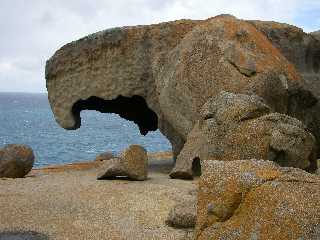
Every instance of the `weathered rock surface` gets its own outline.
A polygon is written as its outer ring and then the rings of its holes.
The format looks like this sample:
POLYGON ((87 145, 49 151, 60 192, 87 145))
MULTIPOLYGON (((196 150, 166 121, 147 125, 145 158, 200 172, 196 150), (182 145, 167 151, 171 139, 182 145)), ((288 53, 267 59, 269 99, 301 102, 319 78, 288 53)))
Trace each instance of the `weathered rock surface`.
POLYGON ((34 156, 32 149, 28 146, 24 145, 13 144, 9 144, 4 147, 5 148, 0 149, 0 178, 21 178, 28 174, 31 170, 33 166, 35 157, 34 156))
POLYGON ((196 207, 197 201, 195 197, 194 198, 182 199, 184 200, 180 202, 173 207, 170 211, 166 221, 166 224, 172 227, 177 228, 193 228, 195 227, 196 219, 196 207))
POLYGON ((114 158, 107 161, 102 165, 99 173, 97 179, 105 179, 119 177, 127 177, 133 180, 146 180, 148 176, 148 158, 146 150, 142 147, 138 145, 132 145, 123 152, 119 158, 114 158))
POLYGON ((201 111, 201 119, 196 123, 194 128, 189 135, 185 145, 177 159, 176 165, 169 176, 176 178, 192 178, 193 174, 193 161, 196 159, 211 159, 228 161, 242 159, 262 159, 274 161, 282 166, 293 167, 314 171, 317 169, 316 158, 316 143, 314 137, 300 121, 296 119, 280 113, 271 113, 271 109, 263 102, 263 99, 255 95, 235 94, 227 92, 222 92, 215 97, 209 98, 207 102, 203 107, 201 111))
POLYGON ((310 33, 311 35, 320 41, 320 30, 318 31, 317 31, 310 33))
MULTIPOLYGON (((290 62, 294 65, 303 78, 303 84, 308 91, 298 93, 292 92, 290 95, 291 103, 288 110, 288 114, 303 121, 311 130, 317 139, 318 143, 320 142, 320 105, 319 101, 320 91, 320 42, 317 38, 317 33, 307 34, 301 29, 291 25, 273 22, 253 21, 249 21, 255 26, 262 32, 263 32, 272 43, 287 59, 290 62), (299 103, 295 103, 295 99, 297 99, 300 98, 299 103), (300 106, 301 102, 304 103, 305 107, 300 106), (312 92, 313 96, 308 93, 312 92)), ((320 156, 320 149, 318 149, 318 156, 320 156)))
POLYGON ((190 146, 187 141, 201 116, 200 110, 209 99, 216 96, 222 91, 259 96, 272 112, 301 116, 304 111, 317 103, 311 92, 303 88, 304 82, 293 66, 255 25, 250 22, 239 20, 229 15, 222 15, 203 21, 184 20, 147 26, 127 27, 111 29, 94 34, 66 45, 56 52, 54 56, 47 61, 46 70, 46 77, 50 103, 56 119, 61 126, 67 129, 75 129, 81 125, 80 111, 86 109, 117 113, 122 117, 135 122, 139 127, 142 134, 158 129, 168 138, 172 145, 175 158, 183 150, 183 146, 190 146))
MULTIPOLYGON (((279 49, 284 56, 293 64, 299 72, 306 77, 311 74, 319 76, 320 66, 320 42, 311 34, 306 33, 301 29, 292 25, 274 22, 262 21, 248 21, 251 23, 258 29, 265 34, 267 38, 271 41, 273 45, 279 49)), ((316 91, 320 91, 320 86, 318 83, 316 91)))
POLYGON ((102 153, 96 156, 95 161, 102 161, 109 160, 115 157, 112 152, 106 152, 102 153))
POLYGON ((279 167, 276 163, 268 161, 246 160, 241 160, 237 161, 202 161, 203 173, 199 185, 197 212, 196 235, 196 240, 219 239, 255 239, 264 240, 306 239, 315 240, 319 239, 320 233, 320 207, 319 203, 320 195, 320 178, 316 176, 299 169, 279 167))

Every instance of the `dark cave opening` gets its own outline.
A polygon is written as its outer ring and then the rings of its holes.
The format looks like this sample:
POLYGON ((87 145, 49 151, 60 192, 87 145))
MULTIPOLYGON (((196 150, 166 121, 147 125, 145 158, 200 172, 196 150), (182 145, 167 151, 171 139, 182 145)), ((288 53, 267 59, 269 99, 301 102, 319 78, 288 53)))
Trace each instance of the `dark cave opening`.
POLYGON ((116 99, 110 100, 105 100, 101 98, 93 96, 85 100, 79 100, 73 105, 72 112, 75 118, 77 123, 77 127, 80 127, 81 123, 80 111, 85 110, 94 110, 98 111, 102 113, 114 113, 127 120, 132 121, 137 124, 142 135, 146 135, 150 131, 156 131, 158 128, 158 118, 155 112, 150 109, 147 104, 144 98, 140 96, 135 95, 131 97, 124 97, 120 95, 116 99))
POLYGON ((192 162, 192 170, 193 176, 199 176, 197 177, 201 176, 201 162, 199 157, 195 157, 192 162))

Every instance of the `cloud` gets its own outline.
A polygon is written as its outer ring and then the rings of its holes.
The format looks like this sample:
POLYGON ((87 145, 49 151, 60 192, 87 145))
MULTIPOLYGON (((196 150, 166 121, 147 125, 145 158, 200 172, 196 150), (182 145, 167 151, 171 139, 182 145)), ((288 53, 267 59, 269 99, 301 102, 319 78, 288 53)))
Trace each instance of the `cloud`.
POLYGON ((320 0, 307 0, 303 1, 297 0, 231 0, 227 1, 221 0, 119 0, 115 1, 107 0, 67 0, 57 0, 53 1, 47 0, 1 0, 0 13, 0 28, 2 32, 0 40, 0 91, 18 91, 41 92, 46 91, 45 86, 44 72, 45 62, 56 50, 65 44, 91 33, 115 26, 146 24, 155 23, 184 18, 203 19, 223 13, 229 13, 241 18, 250 19, 273 20, 297 25, 309 31, 320 29, 320 0))

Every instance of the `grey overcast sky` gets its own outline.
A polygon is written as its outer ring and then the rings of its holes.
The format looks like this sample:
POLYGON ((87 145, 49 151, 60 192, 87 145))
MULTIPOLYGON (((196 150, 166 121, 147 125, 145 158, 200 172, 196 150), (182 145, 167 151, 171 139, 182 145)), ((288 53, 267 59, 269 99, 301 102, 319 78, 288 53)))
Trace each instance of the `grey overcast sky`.
POLYGON ((251 19, 272 20, 289 23, 302 28, 307 32, 320 30, 320 0, 0 0, 0 27, 1 31, 0 44, 0 92, 46 92, 44 75, 45 61, 59 48, 70 41, 75 40, 88 34, 112 27, 156 23, 184 18, 193 19, 203 19, 223 13, 228 13, 244 19, 251 19))

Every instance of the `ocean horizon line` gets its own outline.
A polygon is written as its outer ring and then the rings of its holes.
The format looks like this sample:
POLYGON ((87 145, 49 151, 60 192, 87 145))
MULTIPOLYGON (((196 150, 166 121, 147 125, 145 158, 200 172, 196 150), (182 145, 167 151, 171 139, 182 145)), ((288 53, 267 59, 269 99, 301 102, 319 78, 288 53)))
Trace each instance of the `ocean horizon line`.
POLYGON ((14 91, 0 91, 0 94, 43 94, 48 95, 48 92, 30 92, 14 91))

